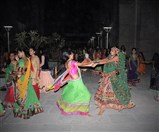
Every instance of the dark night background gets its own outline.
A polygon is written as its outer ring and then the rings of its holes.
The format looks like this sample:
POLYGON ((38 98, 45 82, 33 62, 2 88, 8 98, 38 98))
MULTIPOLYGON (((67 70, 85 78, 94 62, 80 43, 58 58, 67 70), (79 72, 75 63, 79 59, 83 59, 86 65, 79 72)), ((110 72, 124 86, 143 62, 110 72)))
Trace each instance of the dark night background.
POLYGON ((6 0, 0 3, 0 14, 1 18, 0 25, 0 29, 1 33, 5 32, 3 26, 6 25, 13 25, 14 29, 12 29, 12 32, 17 32, 33 30, 38 30, 42 34, 47 35, 56 32, 63 36, 67 41, 72 41, 79 44, 86 44, 92 35, 93 37, 97 31, 98 32, 102 30, 103 26, 114 26, 113 31, 113 37, 114 41, 118 41, 118 20, 119 22, 118 13, 118 0, 55 0, 57 1, 51 0, 6 0))
POLYGON ((103 31, 102 39, 103 47, 105 47, 105 38, 106 34, 103 30, 103 26, 112 26, 112 30, 109 34, 109 46, 116 45, 121 46, 123 43, 126 47, 128 52, 130 53, 132 47, 135 47, 139 50, 144 52, 147 58, 152 58, 152 54, 159 48, 158 44, 159 40, 158 33, 159 35, 159 0, 6 0, 0 2, 0 41, 1 45, 7 45, 7 41, 6 32, 3 26, 6 25, 12 25, 14 28, 10 32, 11 46, 14 46, 14 41, 15 33, 21 32, 23 31, 38 30, 39 33, 46 36, 56 32, 62 36, 66 40, 66 44, 70 43, 74 46, 80 46, 82 47, 86 45, 92 36, 95 36, 95 43, 97 46, 97 37, 96 32, 103 31))
MULTIPOLYGON (((91 72, 93 69, 88 70, 88 72, 82 72, 83 81, 90 92, 92 97, 90 105, 90 113, 93 117, 65 116, 61 115, 59 110, 57 112, 56 103, 61 93, 42 94, 40 101, 44 107, 44 113, 36 116, 28 120, 22 120, 18 118, 14 118, 12 109, 6 111, 6 115, 0 119, 0 132, 19 132, 36 131, 40 132, 67 131, 92 131, 100 132, 98 131, 117 132, 157 132, 159 128, 159 102, 154 100, 155 91, 151 91, 149 87, 151 76, 153 78, 156 73, 152 69, 152 60, 154 53, 159 53, 159 0, 0 0, 0 68, 4 65, 4 59, 7 55, 7 43, 7 33, 3 26, 8 25, 14 26, 13 27, 10 32, 10 46, 12 50, 16 50, 17 47, 15 39, 17 34, 26 31, 27 33, 32 30, 37 30, 39 35, 50 40, 55 37, 51 34, 57 33, 61 37, 58 44, 55 39, 43 46, 38 40, 38 44, 41 44, 47 52, 49 59, 50 68, 53 74, 54 72, 62 68, 59 65, 59 61, 62 54, 62 50, 69 47, 73 49, 75 48, 82 52, 84 47, 91 49, 92 47, 95 49, 98 43, 97 32, 102 32, 100 39, 102 50, 106 47, 106 33, 103 29, 104 25, 113 27, 109 33, 109 46, 118 46, 125 45, 127 55, 131 55, 132 48, 136 48, 138 52, 143 52, 145 59, 149 64, 146 64, 146 74, 139 76, 141 80, 136 86, 130 87, 132 94, 132 100, 137 106, 131 110, 117 111, 106 109, 103 116, 98 116, 97 113, 98 110, 93 99, 94 94, 97 89, 100 82, 98 76, 91 72), (95 47, 89 42, 93 35, 95 38, 95 47), (60 46, 60 41, 64 39, 66 47, 60 46)), ((6 92, 4 94, 0 93, 0 100, 4 99, 6 92)), ((4 85, 4 78, 0 77, 0 84, 4 85)), ((27 44, 32 39, 28 39, 27 44)), ((29 50, 25 47, 28 52, 29 50)))

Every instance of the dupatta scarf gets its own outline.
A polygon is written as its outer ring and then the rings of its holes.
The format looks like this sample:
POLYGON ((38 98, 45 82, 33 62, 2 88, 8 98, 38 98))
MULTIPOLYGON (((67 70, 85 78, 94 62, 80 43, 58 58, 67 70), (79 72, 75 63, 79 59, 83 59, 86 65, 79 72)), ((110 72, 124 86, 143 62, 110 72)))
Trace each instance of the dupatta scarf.
MULTIPOLYGON (((18 79, 17 83, 18 87, 17 85, 19 92, 19 98, 23 100, 24 100, 25 96, 26 98, 26 93, 28 88, 28 84, 31 70, 30 66, 31 67, 30 59, 27 58, 28 63, 26 73, 25 71, 25 75, 23 75, 18 79)), ((24 61, 23 62, 24 64, 24 61)))

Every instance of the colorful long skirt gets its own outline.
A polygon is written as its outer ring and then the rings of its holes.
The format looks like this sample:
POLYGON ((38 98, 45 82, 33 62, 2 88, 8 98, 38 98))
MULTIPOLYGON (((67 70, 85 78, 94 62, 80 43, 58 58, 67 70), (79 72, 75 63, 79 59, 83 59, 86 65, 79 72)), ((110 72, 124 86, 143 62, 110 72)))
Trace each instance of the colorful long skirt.
POLYGON ((87 88, 84 84, 81 78, 80 79, 74 80, 69 81, 67 85, 65 86, 63 91, 62 94, 61 99, 58 100, 57 105, 61 111, 62 114, 65 115, 88 115, 89 113, 89 104, 91 97, 90 93, 87 88))
MULTIPOLYGON (((135 104, 130 100, 128 104, 126 105, 121 103, 117 97, 114 91, 113 92, 112 82, 111 84, 110 74, 105 74, 105 76, 103 76, 100 80, 99 87, 97 91, 96 92, 95 97, 94 97, 98 107, 103 109, 105 110, 107 108, 116 109, 114 110, 119 110, 119 111, 126 108, 131 108, 135 106, 135 104)), ((123 99, 121 100, 124 100, 124 96, 122 97, 123 99)), ((120 89, 120 86, 119 87, 120 89)))
POLYGON ((50 71, 49 70, 47 71, 41 71, 40 74, 40 81, 39 82, 41 90, 40 89, 41 94, 42 92, 46 92, 48 88, 49 90, 51 86, 52 88, 54 80, 52 76, 51 75, 50 71))
POLYGON ((139 70, 138 71, 141 75, 145 73, 145 64, 141 64, 143 63, 139 64, 139 70))
POLYGON ((1 102, 0 103, 0 116, 4 116, 5 112, 4 108, 1 102))
POLYGON ((8 87, 6 95, 3 103, 4 103, 5 107, 12 108, 14 103, 15 103, 15 85, 13 81, 12 81, 8 87))
POLYGON ((15 117, 19 117, 24 119, 28 119, 32 116, 39 113, 43 112, 43 109, 39 101, 32 85, 31 80, 29 80, 27 92, 25 102, 23 99, 23 103, 21 100, 18 100, 14 105, 14 107, 13 112, 15 117))
POLYGON ((40 99, 40 89, 38 83, 37 83, 33 85, 34 90, 38 98, 39 101, 40 99))
POLYGON ((131 71, 129 68, 128 73, 128 81, 129 85, 137 86, 135 85, 140 82, 140 79, 138 78, 137 67, 137 61, 130 61, 131 69, 131 71))

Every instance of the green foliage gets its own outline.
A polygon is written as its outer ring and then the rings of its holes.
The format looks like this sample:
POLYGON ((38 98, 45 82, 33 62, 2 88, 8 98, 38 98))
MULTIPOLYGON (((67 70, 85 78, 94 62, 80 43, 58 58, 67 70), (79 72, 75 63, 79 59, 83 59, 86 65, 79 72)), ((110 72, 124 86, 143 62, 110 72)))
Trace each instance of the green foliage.
POLYGON ((48 44, 48 38, 44 36, 38 35, 40 34, 36 31, 32 31, 28 32, 23 31, 25 32, 17 33, 15 39, 15 40, 19 47, 23 47, 29 49, 30 46, 33 46, 37 49, 40 47, 44 46, 48 44))
POLYGON ((54 33, 50 36, 49 35, 48 39, 49 37, 48 42, 51 47, 50 48, 52 47, 61 48, 64 46, 65 42, 63 38, 57 33, 56 32, 54 33))
POLYGON ((47 50, 50 57, 51 58, 56 61, 59 56, 59 51, 58 49, 62 48, 65 44, 65 40, 57 33, 53 33, 52 35, 47 37, 45 36, 40 35, 38 32, 39 31, 33 31, 27 32, 23 31, 25 32, 17 33, 15 37, 15 41, 18 47, 23 47, 27 49, 29 49, 29 47, 34 46, 37 51, 40 48, 45 48, 47 50))

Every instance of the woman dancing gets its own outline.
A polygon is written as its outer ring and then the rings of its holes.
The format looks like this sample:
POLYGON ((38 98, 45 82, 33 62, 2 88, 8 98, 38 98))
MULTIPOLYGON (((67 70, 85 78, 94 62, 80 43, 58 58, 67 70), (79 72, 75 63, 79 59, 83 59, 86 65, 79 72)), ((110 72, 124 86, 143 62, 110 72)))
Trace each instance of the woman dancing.
POLYGON ((135 106, 135 105, 131 100, 131 96, 130 92, 128 88, 127 82, 127 78, 125 68, 125 55, 121 52, 115 47, 114 46, 111 50, 110 55, 105 59, 97 61, 97 63, 102 64, 104 64, 104 66, 101 79, 100 78, 100 82, 98 90, 96 92, 95 96, 95 100, 97 103, 97 108, 101 109, 100 110, 99 115, 102 115, 106 108, 110 108, 112 109, 119 110, 119 111, 126 108, 131 108, 135 106))
POLYGON ((69 80, 67 85, 65 86, 61 96, 61 99, 58 100, 57 105, 61 111, 62 114, 65 115, 89 115, 89 104, 91 97, 90 93, 87 88, 84 84, 82 80, 81 73, 78 67, 79 66, 89 66, 93 63, 79 63, 73 60, 74 56, 74 54, 70 51, 63 53, 63 58, 66 62, 65 64, 69 77, 70 75, 70 80, 69 80))
POLYGON ((18 48, 18 55, 20 59, 18 62, 19 69, 17 75, 18 78, 17 83, 16 103, 15 102, 13 112, 15 117, 19 117, 25 119, 27 119, 34 115, 39 113, 43 111, 43 109, 40 103, 34 90, 30 76, 31 68, 31 63, 29 58, 27 58, 25 53, 24 49, 20 48, 19 50, 18 48))
POLYGON ((16 80, 16 76, 15 74, 17 66, 17 61, 16 61, 14 52, 10 52, 9 58, 10 56, 10 63, 6 66, 8 67, 4 69, 4 68, 1 70, 5 72, 5 80, 7 88, 7 92, 3 103, 5 107, 12 108, 14 103, 15 103, 15 94, 14 96, 15 92, 15 85, 14 81, 16 80))

